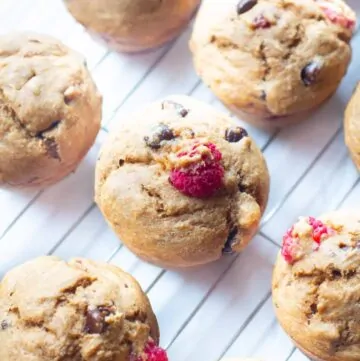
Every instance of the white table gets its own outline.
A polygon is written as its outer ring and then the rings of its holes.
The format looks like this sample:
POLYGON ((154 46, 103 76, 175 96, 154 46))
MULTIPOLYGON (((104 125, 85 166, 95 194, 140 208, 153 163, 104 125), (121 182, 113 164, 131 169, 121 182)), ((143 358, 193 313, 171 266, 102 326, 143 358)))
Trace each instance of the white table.
MULTIPOLYGON (((272 308, 270 283, 272 267, 284 231, 301 215, 315 215, 342 206, 357 206, 360 200, 359 176, 347 154, 343 139, 342 121, 344 108, 359 77, 360 61, 360 38, 354 37, 354 58, 347 76, 335 96, 306 122, 272 133, 245 126, 265 153, 271 175, 271 191, 269 203, 260 232, 247 250, 237 257, 225 257, 220 261, 201 268, 177 271, 166 271, 140 261, 122 246, 106 224, 93 202, 93 173, 98 150, 107 133, 107 129, 129 112, 143 104, 168 94, 185 93, 210 103, 219 108, 223 107, 195 75, 187 45, 191 26, 174 42, 163 48, 144 55, 120 55, 93 41, 85 31, 67 13, 60 0, 0 0, 0 32, 29 29, 50 34, 57 37, 86 56, 93 75, 104 97, 104 109, 103 128, 94 146, 75 173, 55 186, 39 191, 0 191, 0 277, 12 266, 39 255, 53 254, 67 259, 74 256, 82 256, 114 263, 134 275, 148 294, 160 324, 162 346, 168 348, 170 361, 217 361, 222 356, 260 356, 266 361, 300 361, 306 359, 292 344, 276 322, 272 308)), ((350 0, 350 4, 360 12, 359 0, 350 0)))

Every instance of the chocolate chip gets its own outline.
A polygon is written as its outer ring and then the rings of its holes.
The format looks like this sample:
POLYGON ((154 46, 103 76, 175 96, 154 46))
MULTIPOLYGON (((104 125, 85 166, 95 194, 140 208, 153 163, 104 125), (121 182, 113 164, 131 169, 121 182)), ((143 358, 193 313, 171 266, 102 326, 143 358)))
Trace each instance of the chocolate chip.
POLYGON ((239 15, 244 13, 250 10, 256 5, 257 5, 258 1, 256 0, 241 0, 237 5, 237 12, 239 15))
POLYGON ((314 303, 310 305, 310 309, 312 314, 316 314, 318 312, 317 307, 318 306, 314 303))
POLYGON ((233 243, 234 239, 238 233, 238 229, 236 226, 232 228, 229 233, 223 249, 222 252, 224 254, 233 254, 234 252, 232 248, 233 243))
POLYGON ((7 330, 5 329, 9 328, 10 325, 9 325, 8 321, 4 320, 2 320, 0 326, 1 330, 7 330))
POLYGON ((52 158, 59 160, 61 160, 58 150, 58 145, 55 140, 54 138, 47 138, 42 141, 44 142, 47 152, 47 154, 52 158))
POLYGON ((162 104, 162 109, 167 109, 171 108, 175 109, 180 116, 184 118, 185 117, 188 115, 189 111, 188 109, 184 108, 184 106, 178 103, 171 100, 165 100, 162 104))
POLYGON ((153 149, 159 149, 161 146, 161 142, 164 141, 168 141, 174 139, 175 137, 172 130, 166 125, 161 123, 155 128, 151 137, 147 136, 144 137, 144 142, 145 140, 146 145, 153 149))
POLYGON ((260 94, 260 99, 264 101, 266 101, 267 97, 267 94, 263 89, 260 94))
POLYGON ((126 162, 122 159, 120 159, 119 161, 119 165, 121 168, 124 164, 126 162))
POLYGON ((320 72, 321 66, 319 62, 315 61, 310 61, 301 71, 301 78, 305 86, 309 86, 313 84, 317 81, 318 76, 320 72))
POLYGON ((103 333, 107 330, 108 326, 106 322, 105 318, 111 314, 115 311, 114 307, 99 307, 92 309, 88 309, 86 316, 86 319, 84 328, 84 332, 90 334, 99 334, 103 333))
POLYGON ((228 142, 233 143, 238 142, 243 138, 248 136, 248 134, 246 130, 240 127, 234 127, 226 129, 225 134, 225 138, 228 142))

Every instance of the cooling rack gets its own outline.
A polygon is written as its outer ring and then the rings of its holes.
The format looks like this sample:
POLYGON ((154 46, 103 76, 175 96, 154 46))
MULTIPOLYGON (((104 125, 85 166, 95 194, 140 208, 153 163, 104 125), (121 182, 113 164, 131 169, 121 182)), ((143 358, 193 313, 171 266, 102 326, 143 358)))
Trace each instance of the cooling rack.
MULTIPOLYGON (((67 13, 61 0, 0 0, 0 33, 15 30, 31 30, 53 35, 85 55, 90 69, 104 98, 102 129, 95 144, 76 172, 55 186, 46 189, 13 191, 0 190, 0 278, 10 268, 26 260, 40 255, 51 254, 67 259, 77 255, 116 264, 136 277, 149 296, 161 327, 161 345, 167 349, 171 361, 217 361, 223 356, 260 356, 266 361, 297 361, 308 360, 292 344, 277 323, 272 309, 270 284, 273 264, 279 250, 282 234, 300 215, 316 215, 340 207, 353 207, 359 204, 360 198, 359 176, 352 163, 344 146, 342 123, 344 109, 359 76, 360 62, 360 40, 357 34, 353 40, 354 57, 346 78, 333 98, 303 123, 273 132, 267 132, 245 125, 249 132, 264 152, 271 176, 271 191, 268 207, 259 233, 246 251, 237 256, 225 257, 218 262, 199 268, 175 271, 164 270, 140 261, 123 246, 107 226, 93 202, 93 177, 98 150, 113 125, 129 113, 143 104, 171 94, 188 94, 226 111, 207 88, 201 83, 194 72, 188 46, 192 23, 180 37, 163 48, 142 55, 122 55, 110 51, 103 45, 94 41, 67 13)), ((360 14, 360 4, 355 0, 349 4, 360 14)))

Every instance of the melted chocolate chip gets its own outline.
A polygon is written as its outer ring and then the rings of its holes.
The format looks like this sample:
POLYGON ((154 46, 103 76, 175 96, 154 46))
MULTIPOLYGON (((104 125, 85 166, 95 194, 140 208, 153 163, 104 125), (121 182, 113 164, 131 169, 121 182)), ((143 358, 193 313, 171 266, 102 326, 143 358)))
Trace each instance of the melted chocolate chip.
POLYGON ((225 134, 225 138, 228 142, 233 143, 238 142, 243 138, 248 136, 248 134, 246 130, 240 127, 234 127, 226 129, 225 134))
POLYGON ((146 145, 153 149, 159 149, 161 146, 161 142, 164 141, 168 141, 174 139, 175 137, 172 130, 166 125, 164 124, 159 124, 154 130, 154 131, 151 137, 147 136, 144 137, 144 138, 146 145))
POLYGON ((6 330, 10 326, 7 320, 2 320, 0 326, 1 330, 6 330))
POLYGON ((124 165, 125 161, 126 160, 120 159, 119 162, 119 166, 122 167, 124 165))
POLYGON ((61 160, 58 150, 58 145, 55 140, 54 138, 47 138, 42 141, 44 142, 47 152, 47 154, 52 158, 59 160, 61 160))
POLYGON ((301 74, 301 78, 305 86, 309 86, 313 84, 317 81, 318 76, 320 72, 321 66, 318 61, 312 61, 309 63, 302 69, 301 74))
POLYGON ((223 249, 222 252, 224 254, 233 254, 234 252, 232 248, 232 246, 234 242, 234 240, 238 232, 238 228, 236 226, 232 228, 229 233, 223 249))
POLYGON ((92 309, 88 309, 86 316, 86 320, 84 328, 84 332, 90 334, 99 334, 103 333, 107 330, 108 326, 106 322, 105 318, 111 314, 114 313, 114 307, 97 307, 99 308, 92 309))
POLYGON ((183 118, 187 116, 189 112, 189 110, 187 109, 182 105, 176 102, 169 100, 167 100, 162 103, 162 109, 167 109, 171 108, 175 109, 180 116, 183 117, 183 118))
POLYGON ((237 5, 237 13, 240 15, 250 10, 256 5, 257 5, 258 1, 256 0, 241 0, 237 5))

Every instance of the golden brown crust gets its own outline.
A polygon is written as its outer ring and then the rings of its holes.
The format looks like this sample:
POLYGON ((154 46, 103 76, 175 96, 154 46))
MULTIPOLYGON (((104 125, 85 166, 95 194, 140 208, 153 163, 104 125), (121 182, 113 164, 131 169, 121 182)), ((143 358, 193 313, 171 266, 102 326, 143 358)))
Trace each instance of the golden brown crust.
POLYGON ((354 361, 360 359, 360 328, 359 309, 360 290, 359 286, 360 256, 359 250, 360 234, 360 213, 356 211, 340 211, 328 214, 319 219, 332 230, 318 245, 312 241, 312 229, 306 220, 302 219, 293 227, 298 236, 296 256, 291 264, 287 263, 281 254, 279 256, 273 273, 273 299, 278 320, 285 330, 298 346, 311 358, 318 361, 354 361))
MULTIPOLYGON (((246 119, 257 125, 278 126, 297 121, 303 118, 290 116, 319 106, 334 93, 346 72, 351 56, 351 49, 349 43, 352 34, 352 30, 331 22, 326 16, 319 3, 312 0, 258 0, 253 8, 238 15, 237 8, 238 1, 226 1, 208 0, 201 5, 190 43, 197 72, 202 79, 227 106, 237 112, 249 113, 246 119), (261 19, 265 21, 264 28, 256 28, 254 24, 261 19), (308 69, 309 78, 304 81, 304 69, 308 69)), ((347 8, 346 16, 355 18, 355 14, 347 8)), ((337 0, 343 6, 344 2, 337 0)))
POLYGON ((150 337, 158 343, 159 333, 157 322, 147 298, 136 281, 131 276, 114 266, 83 259, 74 259, 67 263, 55 257, 41 257, 17 267, 8 273, 0 284, 0 360, 12 361, 28 360, 35 361, 90 361, 129 360, 130 353, 141 354, 150 337), (99 312, 103 312, 103 317, 99 317, 99 312))
POLYGON ((265 161, 260 151, 250 137, 246 136, 238 142, 231 143, 225 140, 225 130, 237 124, 233 120, 205 104, 185 96, 170 97, 188 112, 183 118, 176 109, 163 107, 163 102, 155 103, 122 121, 120 128, 114 131, 102 148, 96 170, 96 201, 108 222, 128 247, 143 259, 165 266, 189 266, 210 262, 221 257, 224 245, 231 232, 235 232, 232 247, 233 251, 241 251, 248 243, 257 231, 261 216, 266 206, 269 188, 269 177, 265 161), (173 149, 194 139, 214 143, 222 154, 222 164, 225 170, 224 186, 215 196, 205 199, 193 198, 183 195, 169 183, 169 168, 176 157, 173 149), (168 125, 179 137, 154 150, 147 146, 144 137, 151 136, 153 127, 161 123, 168 125))
POLYGON ((73 171, 92 145, 99 130, 101 118, 101 98, 81 56, 53 38, 33 33, 14 33, 0 36, 0 185, 23 186, 46 185, 54 183, 73 171))
POLYGON ((86 0, 64 0, 69 10, 76 19, 92 32, 99 36, 113 48, 118 51, 131 52, 135 52, 159 46, 169 41, 177 35, 187 24, 198 5, 201 0, 93 0, 90 2, 86 0))

